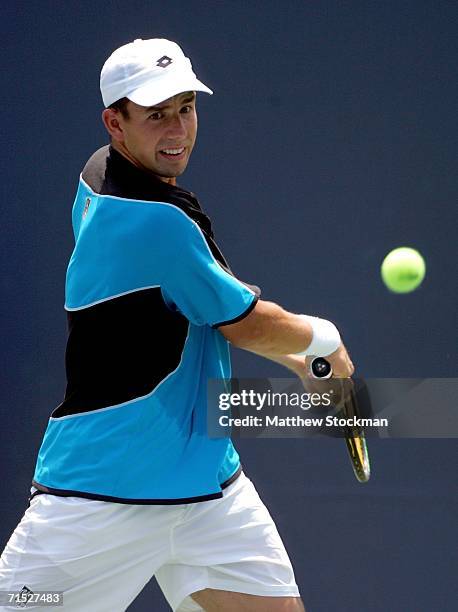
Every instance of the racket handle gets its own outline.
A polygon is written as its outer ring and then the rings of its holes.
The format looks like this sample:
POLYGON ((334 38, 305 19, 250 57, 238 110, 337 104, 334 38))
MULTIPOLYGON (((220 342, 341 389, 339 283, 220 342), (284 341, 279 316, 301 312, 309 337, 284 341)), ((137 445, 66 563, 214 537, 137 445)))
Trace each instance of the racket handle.
MULTIPOLYGON (((345 441, 350 457, 354 473, 357 479, 360 483, 364 483, 369 480, 371 472, 369 456, 363 429, 354 431, 347 427, 344 430, 345 441)), ((315 357, 310 364, 311 373, 314 378, 321 379, 329 379, 332 375, 332 368, 329 362, 323 357, 315 357)), ((345 401, 343 410, 345 417, 359 417, 359 409, 357 401, 353 391, 352 390, 349 401, 345 401)))
POLYGON ((329 362, 325 358, 321 357, 317 357, 312 360, 310 367, 313 378, 323 379, 327 379, 332 377, 332 368, 329 362))

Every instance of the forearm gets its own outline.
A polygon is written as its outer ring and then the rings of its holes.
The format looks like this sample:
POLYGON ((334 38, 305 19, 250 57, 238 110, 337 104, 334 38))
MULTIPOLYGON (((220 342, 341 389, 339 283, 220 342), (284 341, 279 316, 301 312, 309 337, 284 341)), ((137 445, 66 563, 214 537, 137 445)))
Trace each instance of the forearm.
POLYGON ((240 323, 221 327, 220 330, 223 335, 236 346, 262 355, 277 356, 284 356, 304 351, 310 345, 313 335, 312 326, 300 315, 290 313, 274 303, 260 300, 253 311, 240 323))
POLYGON ((354 367, 343 343, 336 327, 331 321, 308 315, 298 315, 288 312, 276 304, 259 300, 252 311, 240 321, 219 327, 220 332, 235 346, 256 353, 283 365, 302 377, 310 375, 309 366, 313 357, 325 357, 329 363, 334 377, 347 377, 353 375, 354 367))

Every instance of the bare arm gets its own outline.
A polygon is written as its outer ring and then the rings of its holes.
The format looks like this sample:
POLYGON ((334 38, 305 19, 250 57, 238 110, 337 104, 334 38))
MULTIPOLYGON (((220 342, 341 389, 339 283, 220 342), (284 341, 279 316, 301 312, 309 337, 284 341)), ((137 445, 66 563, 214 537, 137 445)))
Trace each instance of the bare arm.
MULTIPOLYGON (((301 377, 309 373, 308 367, 311 357, 304 358, 294 354, 306 350, 313 338, 313 331, 311 325, 299 315, 288 312, 275 303, 259 300, 255 307, 247 316, 237 323, 220 326, 219 331, 235 346, 255 353, 277 362, 290 369, 301 377)), ((346 377, 353 375, 354 368, 349 356, 342 343, 337 350, 326 358, 331 364, 335 376, 346 377)))
POLYGON ((306 322, 298 315, 288 312, 275 303, 259 300, 253 310, 239 322, 219 327, 219 331, 234 345, 240 348, 263 354, 280 355, 286 355, 303 351, 310 345, 313 335, 311 325, 306 322))

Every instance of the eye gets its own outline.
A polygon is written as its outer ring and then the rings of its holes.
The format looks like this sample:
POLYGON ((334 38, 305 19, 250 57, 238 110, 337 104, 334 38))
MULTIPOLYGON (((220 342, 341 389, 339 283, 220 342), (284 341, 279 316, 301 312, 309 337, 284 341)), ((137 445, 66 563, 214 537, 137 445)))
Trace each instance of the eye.
POLYGON ((187 105, 183 107, 182 108, 180 111, 181 113, 186 114, 192 112, 193 108, 191 105, 187 105))
POLYGON ((163 116, 162 112, 156 111, 149 116, 149 120, 150 119, 154 121, 160 120, 163 116))

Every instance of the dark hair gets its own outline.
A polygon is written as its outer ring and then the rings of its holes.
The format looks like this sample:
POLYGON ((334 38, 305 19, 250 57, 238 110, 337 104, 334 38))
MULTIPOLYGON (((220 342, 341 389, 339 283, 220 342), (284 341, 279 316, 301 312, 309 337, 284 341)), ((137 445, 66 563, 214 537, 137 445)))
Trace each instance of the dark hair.
POLYGON ((129 118, 129 113, 127 107, 129 101, 127 97, 124 97, 112 103, 108 108, 115 110, 120 112, 125 119, 129 118))

